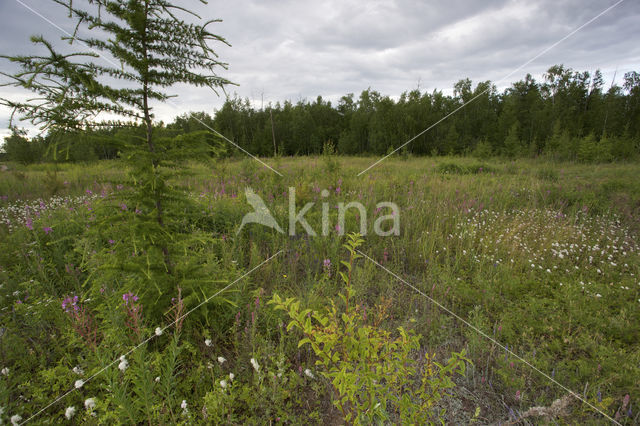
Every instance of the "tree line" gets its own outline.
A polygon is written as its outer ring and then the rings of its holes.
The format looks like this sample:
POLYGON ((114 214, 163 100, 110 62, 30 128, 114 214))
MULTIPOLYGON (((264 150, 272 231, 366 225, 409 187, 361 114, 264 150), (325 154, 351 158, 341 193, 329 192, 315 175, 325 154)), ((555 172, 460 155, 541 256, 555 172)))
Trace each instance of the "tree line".
MULTIPOLYGON (((538 82, 529 74, 500 93, 490 81, 474 84, 468 79, 459 80, 454 86, 453 95, 445 95, 442 91, 422 92, 418 89, 402 93, 397 100, 371 89, 364 90, 357 98, 352 94, 343 95, 335 105, 319 96, 314 101, 280 102, 261 108, 254 107, 247 98, 228 97, 223 106, 212 115, 205 112, 184 114, 168 124, 160 123, 154 130, 157 137, 185 140, 185 135, 207 141, 215 155, 232 155, 240 152, 207 130, 213 128, 253 154, 261 156, 321 154, 329 146, 341 155, 382 155, 392 151, 457 109, 455 113, 402 148, 401 154, 501 156, 514 157, 543 155, 561 160, 609 161, 636 157, 640 151, 640 73, 633 71, 625 73, 621 86, 612 83, 607 89, 601 72, 576 71, 562 65, 553 65, 538 82)), ((47 135, 29 140, 17 131, 5 141, 5 151, 9 159, 25 162, 49 160, 55 156, 58 161, 83 161, 117 157, 121 142, 134 139, 144 133, 144 129, 110 126, 47 135)))

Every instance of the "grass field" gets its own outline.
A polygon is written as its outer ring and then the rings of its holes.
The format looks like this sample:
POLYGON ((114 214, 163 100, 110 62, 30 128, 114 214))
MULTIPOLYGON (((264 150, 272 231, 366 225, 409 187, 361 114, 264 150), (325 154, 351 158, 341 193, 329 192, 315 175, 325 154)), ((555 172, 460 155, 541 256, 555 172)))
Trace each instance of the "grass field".
MULTIPOLYGON (((186 226, 210 238, 197 249, 206 251, 214 276, 208 286, 223 288, 271 256, 278 255, 229 287, 211 307, 199 309, 186 317, 180 352, 168 341, 148 344, 128 355, 126 379, 118 378, 117 362, 102 372, 102 368, 135 345, 105 338, 98 349, 88 349, 60 303, 74 293, 87 309, 99 309, 100 295, 88 291, 94 276, 89 239, 116 246, 127 237, 91 234, 96 209, 107 200, 118 202, 119 191, 126 190, 126 171, 118 161, 81 165, 38 165, 23 167, 11 164, 0 175, 0 363, 8 372, 0 377, 2 421, 17 413, 25 420, 71 388, 76 380, 88 380, 83 388, 43 411, 34 422, 65 421, 65 407, 79 407, 74 421, 108 423, 127 414, 133 423, 142 412, 151 425, 165 418, 184 423, 341 423, 330 381, 319 373, 315 355, 308 345, 299 346, 300 332, 284 330, 285 317, 266 303, 275 294, 298 298, 302 306, 320 310, 344 290, 338 273, 345 258, 343 233, 359 231, 357 209, 348 209, 344 229, 338 227, 336 203, 358 201, 366 208, 368 231, 360 250, 369 257, 356 260, 351 283, 358 312, 384 311, 379 326, 392 333, 400 326, 421 335, 420 347, 409 354, 415 360, 432 353, 439 362, 464 349, 469 362, 464 375, 454 375, 455 384, 436 405, 447 423, 546 422, 607 424, 607 415, 624 425, 640 422, 640 192, 640 164, 587 165, 529 160, 478 160, 467 158, 390 158, 361 176, 357 175, 376 159, 360 157, 265 158, 283 177, 248 159, 188 164, 188 174, 175 175, 173 186, 187 189, 200 211, 185 218, 186 226), (237 233, 245 213, 252 211, 244 196, 248 186, 261 196, 280 225, 288 224, 290 186, 295 188, 297 208, 313 203, 305 217, 318 236, 309 236, 298 226, 295 237, 252 223, 237 233), (378 236, 372 230, 380 202, 394 202, 399 206, 400 235, 378 236), (164 381, 165 354, 175 354, 174 382, 164 381), (329 203, 329 235, 322 236, 322 203, 329 203), (549 407, 559 399, 552 416, 536 417, 531 407, 549 407), (83 408, 90 395, 96 407, 83 408), (569 388, 592 406, 569 395, 569 388)), ((152 311, 153 289, 149 289, 142 312, 152 311)), ((156 325, 143 320, 140 327, 151 336, 156 325)), ((94 319, 107 325, 110 317, 101 310, 94 319)), ((93 325, 104 334, 109 326, 93 325)))

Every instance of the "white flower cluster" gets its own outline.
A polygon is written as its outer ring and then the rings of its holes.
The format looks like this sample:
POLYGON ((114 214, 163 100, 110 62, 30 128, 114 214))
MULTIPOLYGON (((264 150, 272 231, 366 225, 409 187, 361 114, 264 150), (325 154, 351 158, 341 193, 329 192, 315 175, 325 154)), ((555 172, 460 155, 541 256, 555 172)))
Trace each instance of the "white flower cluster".
POLYGON ((125 372, 129 365, 128 361, 126 359, 125 355, 122 355, 120 358, 120 362, 118 366, 119 370, 123 372, 125 372))

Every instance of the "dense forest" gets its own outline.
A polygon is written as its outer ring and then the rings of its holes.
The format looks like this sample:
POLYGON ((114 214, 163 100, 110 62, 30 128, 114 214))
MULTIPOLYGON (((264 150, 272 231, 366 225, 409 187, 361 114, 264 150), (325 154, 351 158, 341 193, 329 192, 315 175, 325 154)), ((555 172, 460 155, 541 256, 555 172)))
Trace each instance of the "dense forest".
MULTIPOLYGON (((468 78, 455 83, 452 97, 435 90, 431 93, 414 90, 404 93, 396 100, 371 89, 364 90, 357 98, 352 94, 344 95, 335 105, 319 96, 314 101, 280 102, 257 109, 246 99, 231 97, 212 115, 206 112, 184 114, 168 124, 161 123, 155 130, 157 137, 174 139, 176 144, 187 142, 191 138, 207 139, 215 155, 233 155, 237 150, 210 132, 207 127, 215 129, 251 153, 262 156, 319 154, 328 148, 340 154, 352 155, 367 154, 381 155, 392 151, 454 111, 459 110, 402 148, 401 154, 430 155, 473 155, 481 157, 496 155, 511 157, 544 155, 553 158, 588 162, 627 159, 637 156, 640 150, 640 72, 625 73, 621 86, 613 83, 607 88, 600 72, 575 71, 560 64, 548 69, 540 83, 529 74, 500 94, 490 80, 474 85, 468 78)), ((143 128, 109 126, 92 128, 79 133, 49 134, 29 140, 17 129, 5 140, 4 151, 7 159, 25 163, 41 161, 84 161, 117 157, 121 145, 143 135, 143 128)))

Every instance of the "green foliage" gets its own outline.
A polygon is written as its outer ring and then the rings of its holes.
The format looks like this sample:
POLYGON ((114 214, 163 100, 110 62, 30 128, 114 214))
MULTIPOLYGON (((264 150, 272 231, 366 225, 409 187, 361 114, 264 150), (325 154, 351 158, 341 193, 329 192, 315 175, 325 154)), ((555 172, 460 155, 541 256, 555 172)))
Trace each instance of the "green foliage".
POLYGON ((322 156, 326 172, 332 175, 336 175, 340 168, 340 164, 337 158, 336 153, 336 149, 331 141, 326 141, 323 146, 322 156))
POLYGON ((27 132, 12 128, 12 135, 5 138, 3 148, 9 161, 25 164, 29 164, 37 162, 42 159, 42 146, 37 139, 30 141, 25 137, 27 132))
POLYGON ((485 138, 477 143, 473 151, 473 156, 482 159, 487 159, 491 157, 492 153, 492 148, 490 144, 485 138))
POLYGON ((338 272, 344 284, 344 293, 339 294, 345 307, 340 309, 331 301, 326 313, 300 308, 300 302, 294 298, 283 300, 275 293, 270 303, 275 309, 285 311, 290 319, 287 330, 298 329, 304 336, 298 343, 298 347, 309 344, 318 359, 316 363, 322 375, 328 379, 337 394, 334 403, 348 424, 369 424, 379 422, 393 422, 423 424, 431 423, 442 417, 444 411, 438 411, 435 407, 445 390, 454 386, 451 376, 457 373, 465 375, 465 362, 464 351, 460 354, 454 353, 446 365, 440 365, 427 353, 424 360, 416 360, 411 357, 420 347, 418 335, 399 326, 396 337, 379 325, 387 316, 384 306, 379 306, 370 313, 371 321, 355 306, 354 293, 351 283, 354 263, 360 256, 357 249, 363 241, 357 234, 349 234, 344 248, 349 252, 349 261, 340 261, 346 270, 338 272))
POLYGON ((504 142, 504 152, 508 157, 513 158, 522 155, 523 151, 523 146, 519 136, 519 130, 520 126, 518 122, 515 122, 510 128, 508 133, 504 142))

